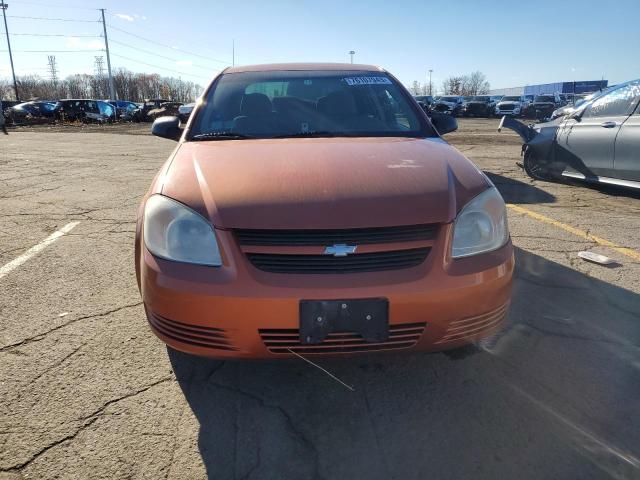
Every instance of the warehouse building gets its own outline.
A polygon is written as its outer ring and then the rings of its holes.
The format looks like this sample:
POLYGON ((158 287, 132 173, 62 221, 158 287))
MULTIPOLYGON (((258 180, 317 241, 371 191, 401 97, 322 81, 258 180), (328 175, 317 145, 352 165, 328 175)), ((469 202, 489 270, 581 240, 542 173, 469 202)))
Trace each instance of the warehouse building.
POLYGON ((542 84, 496 89, 489 90, 491 95, 534 95, 560 93, 573 93, 580 94, 589 93, 603 89, 608 86, 608 80, 592 80, 590 81, 583 81, 561 82, 542 84))

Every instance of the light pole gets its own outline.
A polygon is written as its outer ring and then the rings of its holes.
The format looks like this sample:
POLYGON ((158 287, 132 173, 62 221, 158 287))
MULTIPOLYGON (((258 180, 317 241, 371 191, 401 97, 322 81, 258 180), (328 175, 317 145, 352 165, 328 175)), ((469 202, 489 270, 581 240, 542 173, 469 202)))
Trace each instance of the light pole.
POLYGON ((9 56, 12 75, 14 87, 14 91, 16 99, 16 101, 20 101, 14 67, 13 61, 10 41, 6 17, 6 9, 8 8, 8 4, 4 4, 4 0, 0 0, 0 9, 2 9, 5 29, 9 56))
POLYGON ((431 79, 433 70, 431 69, 429 69, 429 94, 431 97, 432 93, 432 81, 431 79))
POLYGON ((356 52, 353 50, 351 50, 349 51, 351 64, 353 64, 353 58, 356 52))

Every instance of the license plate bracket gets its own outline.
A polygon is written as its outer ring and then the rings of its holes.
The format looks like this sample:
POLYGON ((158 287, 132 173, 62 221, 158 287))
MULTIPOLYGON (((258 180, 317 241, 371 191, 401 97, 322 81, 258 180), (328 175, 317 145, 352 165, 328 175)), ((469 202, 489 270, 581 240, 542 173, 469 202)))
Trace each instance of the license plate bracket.
POLYGON ((299 304, 299 335, 301 344, 317 345, 323 342, 330 333, 337 332, 349 332, 357 333, 368 343, 385 342, 389 337, 389 324, 388 319, 389 301, 385 298, 370 298, 368 299, 322 300, 301 300, 299 304))

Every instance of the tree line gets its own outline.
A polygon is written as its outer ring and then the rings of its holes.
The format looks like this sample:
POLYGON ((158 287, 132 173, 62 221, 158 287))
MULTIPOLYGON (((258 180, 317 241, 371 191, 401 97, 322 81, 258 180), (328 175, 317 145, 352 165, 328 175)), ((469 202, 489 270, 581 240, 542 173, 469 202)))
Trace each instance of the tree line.
MULTIPOLYGON (((121 67, 113 74, 114 84, 118 99, 140 102, 152 98, 160 98, 184 103, 194 101, 202 91, 202 87, 193 82, 171 77, 164 77, 158 74, 135 73, 121 67)), ((82 98, 105 99, 110 98, 108 77, 86 74, 74 74, 56 82, 36 75, 29 75, 17 77, 19 95, 21 101, 36 100, 52 100, 66 98, 82 98)), ((0 99, 15 100, 13 83, 9 80, 0 79, 0 99)))
MULTIPOLYGON (((487 94, 490 89, 490 85, 483 73, 478 70, 469 74, 452 76, 448 77, 443 81, 440 93, 447 95, 456 95, 469 96, 487 94)), ((417 95, 437 94, 434 87, 428 83, 421 84, 420 82, 414 81, 410 89, 412 94, 417 95)))

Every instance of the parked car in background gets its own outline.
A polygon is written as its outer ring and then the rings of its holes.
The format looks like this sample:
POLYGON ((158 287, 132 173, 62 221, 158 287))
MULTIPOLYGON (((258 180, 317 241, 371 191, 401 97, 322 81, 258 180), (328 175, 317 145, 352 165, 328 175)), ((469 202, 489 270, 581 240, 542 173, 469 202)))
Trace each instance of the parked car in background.
POLYGON ((140 121, 140 112, 141 108, 137 103, 129 101, 119 100, 114 102, 110 102, 116 107, 116 117, 118 120, 129 121, 140 121))
POLYGON ((111 104, 101 100, 87 99, 66 99, 57 101, 56 111, 57 117, 63 121, 77 121, 87 123, 110 123, 116 120, 116 108, 111 104))
POLYGON ((505 95, 492 95, 491 98, 492 101, 496 103, 500 101, 504 96, 505 95))
POLYGON ((5 116, 7 124, 20 125, 46 123, 54 122, 56 119, 56 103, 52 101, 30 101, 15 105, 5 110, 5 116))
POLYGON ((526 95, 522 95, 523 109, 523 114, 526 112, 529 107, 533 102, 535 98, 535 95, 531 94, 524 94, 526 95))
POLYGON ((462 110, 463 98, 462 96, 441 96, 432 106, 432 111, 440 113, 448 114, 454 116, 458 116, 462 110))
POLYGON ((178 116, 180 119, 182 123, 186 123, 188 120, 195 106, 195 103, 188 103, 190 104, 185 104, 178 107, 178 116))
POLYGON ((0 102, 2 105, 2 111, 4 112, 8 110, 10 108, 24 102, 17 101, 11 100, 3 100, 0 102))
POLYGON ((572 113, 556 120, 528 127, 515 120, 504 118, 503 123, 506 128, 511 128, 520 134, 524 141, 524 166, 527 173, 535 179, 558 179, 564 177, 583 180, 589 182, 611 184, 631 188, 640 189, 640 163, 638 153, 640 149, 640 80, 637 80, 618 85, 583 103, 572 113))
POLYGON ((147 99, 142 106, 140 116, 142 121, 152 121, 161 116, 174 116, 178 115, 178 108, 183 104, 179 102, 175 102, 163 99, 147 99))
POLYGON ((553 111, 550 118, 551 120, 571 114, 586 104, 612 90, 613 86, 587 95, 581 96, 574 96, 574 103, 563 106, 553 111))
POLYGON ((416 101, 421 102, 427 106, 429 110, 435 101, 433 96, 429 95, 417 95, 413 97, 416 101))
POLYGON ((511 115, 518 116, 522 114, 524 108, 523 103, 523 97, 519 96, 505 96, 495 105, 495 115, 511 115))
POLYGON ((461 111, 462 116, 469 117, 475 116, 476 117, 491 117, 494 113, 495 105, 496 105, 491 96, 487 95, 480 95, 478 96, 468 97, 471 98, 463 103, 461 111))
POLYGON ((424 115, 403 85, 380 67, 348 64, 303 64, 229 67, 213 81, 185 131, 180 128, 178 117, 157 119, 151 133, 180 142, 141 202, 136 229, 135 270, 147 318, 153 332, 172 348, 196 355, 226 358, 283 359, 299 354, 320 355, 366 354, 376 351, 432 351, 458 348, 492 334, 506 318, 511 296, 514 261, 505 204, 496 187, 473 163, 439 137, 457 127, 455 119, 443 114, 424 115))
POLYGON ((535 96, 534 101, 529 106, 526 113, 526 116, 540 120, 549 119, 553 111, 562 106, 562 101, 557 93, 553 94, 543 94, 535 96))

